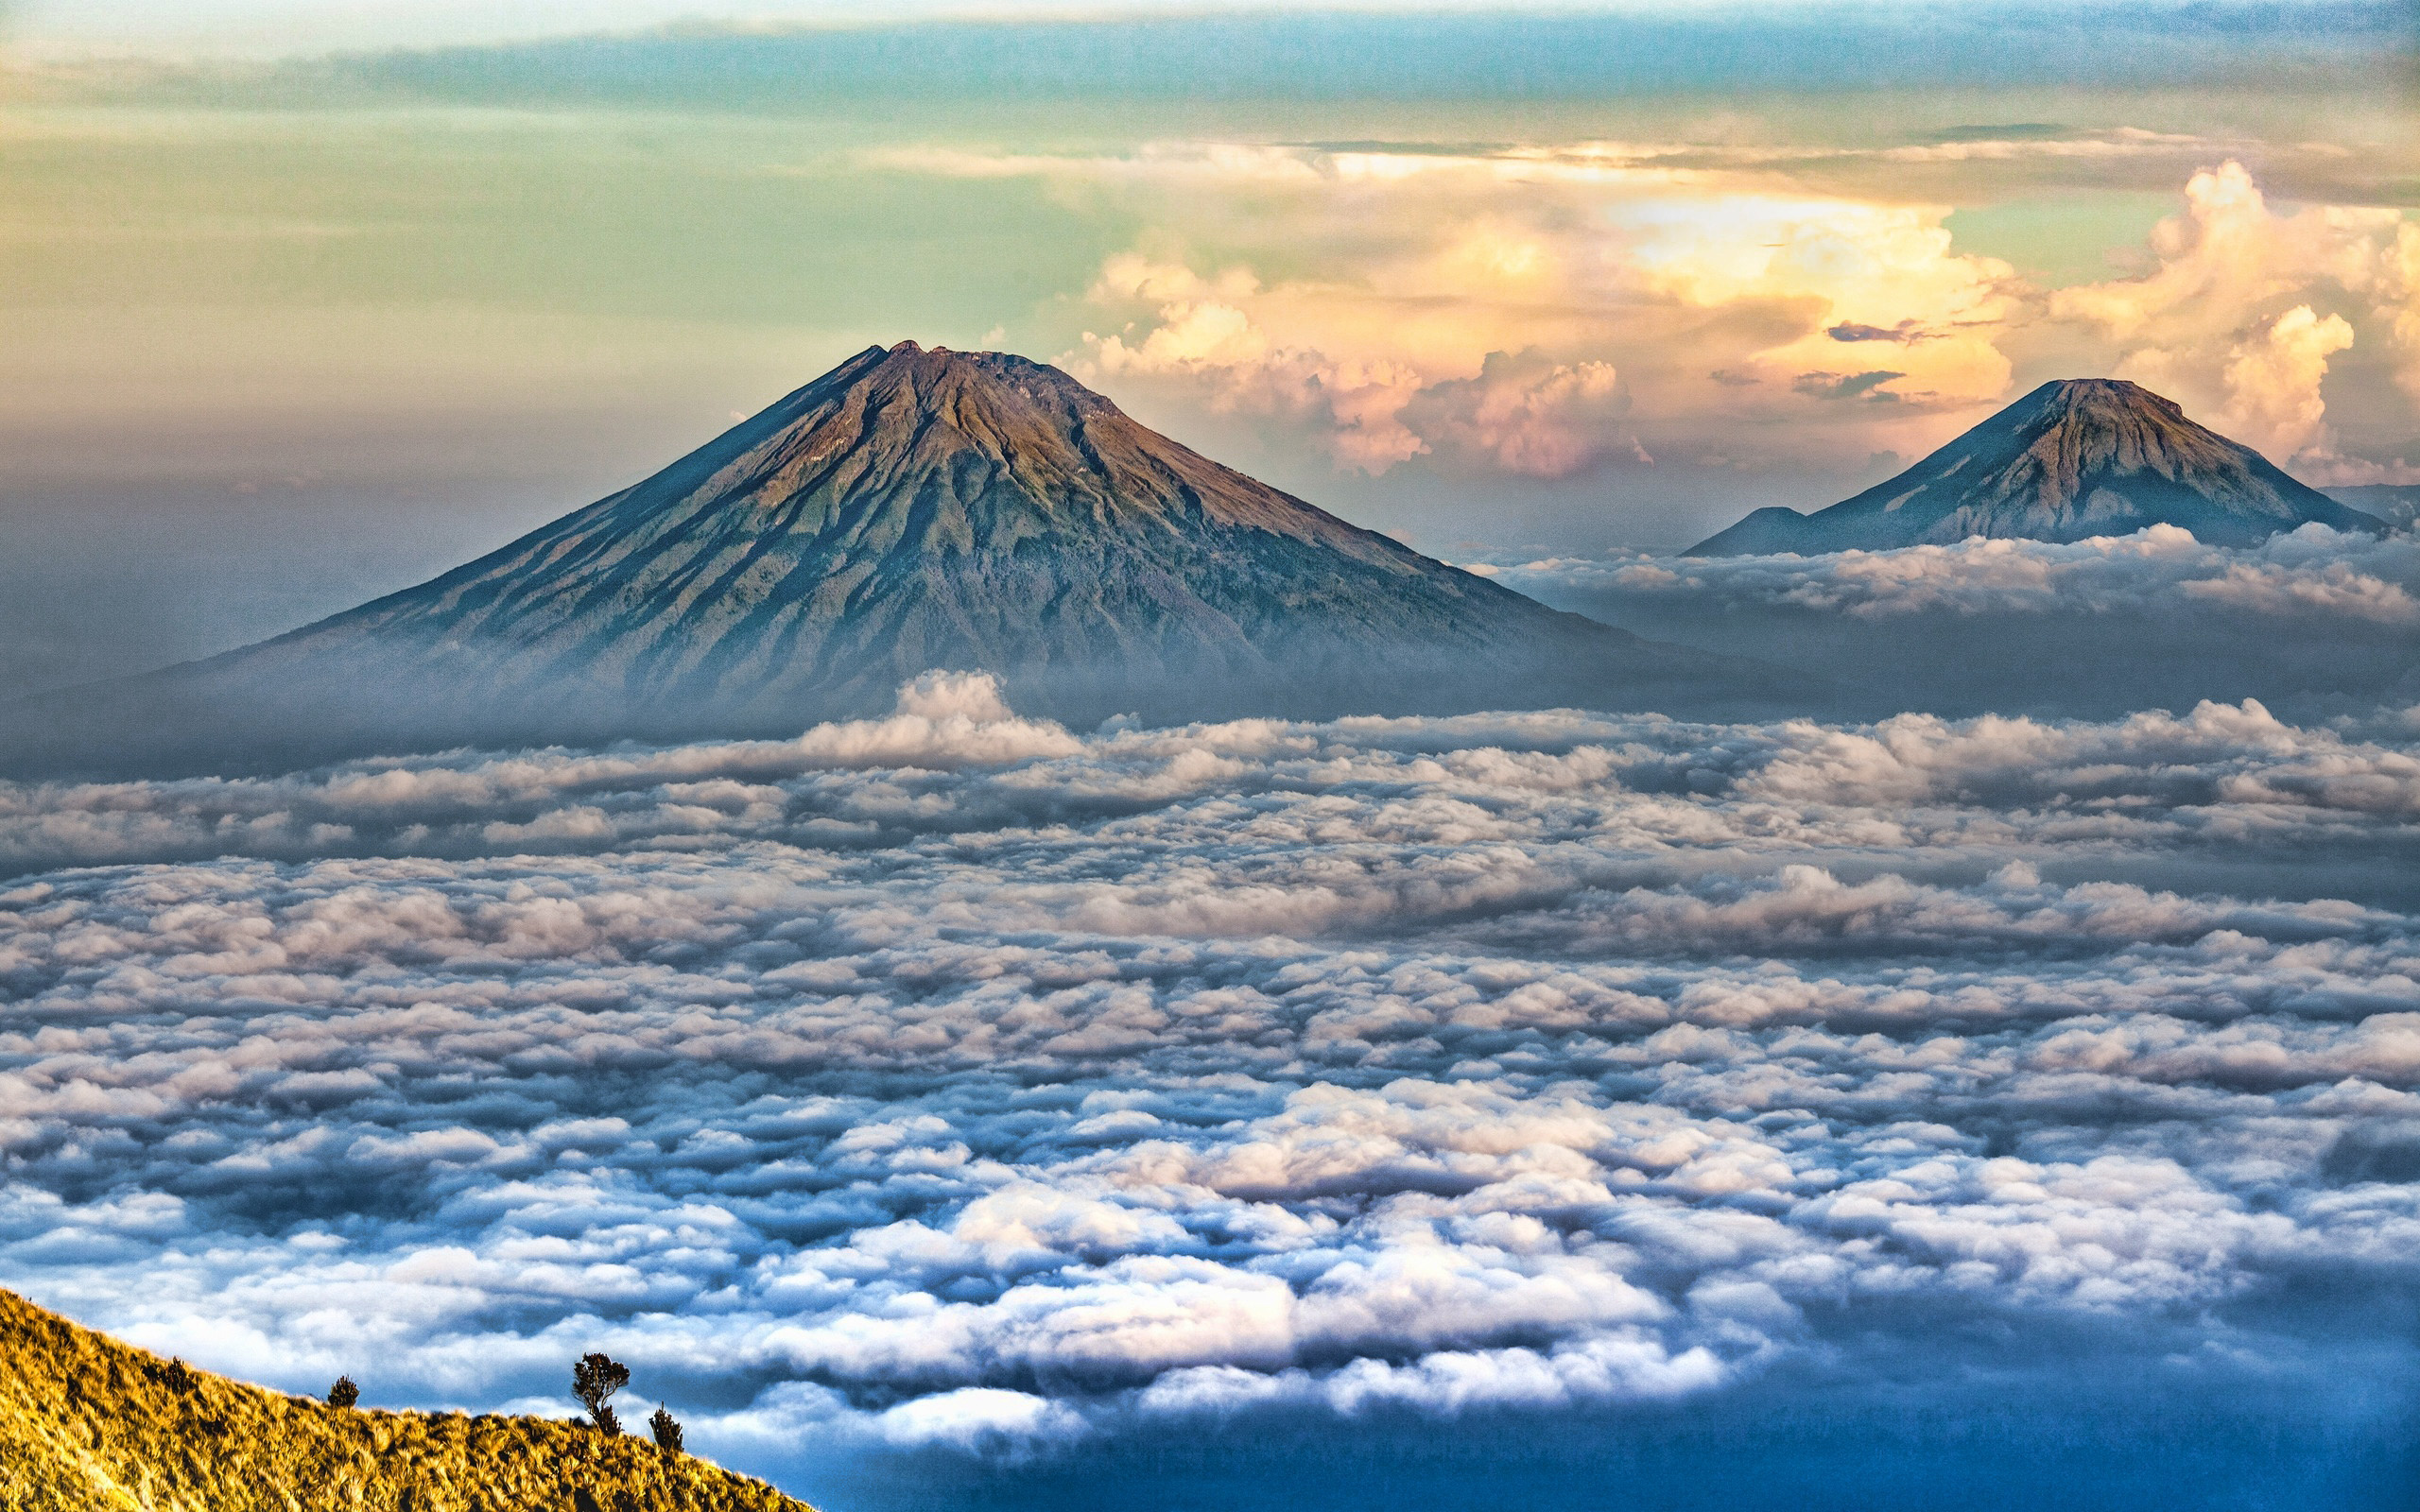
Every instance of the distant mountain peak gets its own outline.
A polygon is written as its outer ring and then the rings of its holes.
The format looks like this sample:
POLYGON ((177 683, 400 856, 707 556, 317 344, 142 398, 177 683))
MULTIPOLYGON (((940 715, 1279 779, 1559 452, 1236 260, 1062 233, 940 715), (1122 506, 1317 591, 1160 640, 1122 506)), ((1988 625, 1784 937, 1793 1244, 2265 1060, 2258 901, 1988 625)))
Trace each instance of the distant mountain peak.
POLYGON ((2380 531, 2384 524, 2295 481, 2256 452, 2191 421, 2175 402, 2126 380, 2075 379, 2046 383, 1887 482, 1809 516, 1769 507, 1689 549, 1692 556, 1824 552, 1953 542, 1974 536, 2066 541, 2129 533, 2157 523, 2179 525, 2209 544, 2248 545, 2313 521, 2338 529, 2380 531))

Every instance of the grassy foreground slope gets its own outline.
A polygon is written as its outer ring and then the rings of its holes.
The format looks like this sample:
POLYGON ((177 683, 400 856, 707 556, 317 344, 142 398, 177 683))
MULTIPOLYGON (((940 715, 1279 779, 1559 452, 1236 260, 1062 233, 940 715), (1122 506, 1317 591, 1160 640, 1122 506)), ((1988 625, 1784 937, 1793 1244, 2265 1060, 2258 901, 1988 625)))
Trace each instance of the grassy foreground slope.
POLYGON ((766 1485, 629 1435, 610 1440, 580 1425, 551 1419, 338 1409, 208 1374, 119 1343, 0 1291, 0 1510, 14 1512, 811 1512, 766 1485))

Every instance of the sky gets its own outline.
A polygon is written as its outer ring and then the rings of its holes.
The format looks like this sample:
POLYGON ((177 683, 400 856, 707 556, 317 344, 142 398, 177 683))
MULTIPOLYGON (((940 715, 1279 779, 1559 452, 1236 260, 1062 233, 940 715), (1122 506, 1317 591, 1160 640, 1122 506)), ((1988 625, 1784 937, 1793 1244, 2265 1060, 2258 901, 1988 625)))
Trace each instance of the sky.
POLYGON ((0 785, 0 1286, 202 1366, 310 1393, 350 1373, 371 1405, 569 1413, 567 1362, 606 1348, 702 1451, 835 1511, 1417 1506, 1766 1509, 2399 1508, 2420 1477, 2420 541, 2306 528, 2239 550, 2164 528, 2061 545, 1998 540, 1806 558, 1675 556, 1755 506, 1820 507, 1871 485, 2048 379, 2133 377, 2315 485, 2420 483, 2420 159, 2410 9, 2364 4, 1128 10, 662 10, 625 8, 16 4, 0 26, 0 697, 226 649, 425 577, 648 473, 866 346, 908 339, 1048 359, 1207 455, 1554 604, 1803 675, 1808 716, 1725 725, 1570 711, 1067 730, 963 673, 907 684, 893 713, 765 741, 408 754, 302 770, 0 785), (1854 682, 1904 713, 1825 713, 1817 694, 1854 682))
MULTIPOLYGON (((12 21, 22 44, 64 57, 112 52, 141 56, 213 54, 274 58, 342 50, 432 47, 685 27, 863 26, 928 21, 1117 21, 1271 14, 1305 9, 1348 15, 1676 15, 1729 11, 1759 17, 1839 9, 1823 0, 1754 0, 1746 6, 1709 0, 1364 0, 1310 8, 1290 7, 1269 0, 124 0, 101 9, 71 0, 15 0, 12 21)), ((2331 7, 2323 0, 2290 0, 2287 10, 2325 15, 2331 7)), ((1887 0, 1901 9, 1949 9, 1887 0)))
POLYGON ((442 8, 18 8, 0 112, 0 528, 15 568, 0 596, 0 689, 56 685, 228 648, 424 577, 651 471, 863 347, 910 339, 1055 360, 1168 434, 1324 507, 1456 561, 1685 545, 1756 506, 1819 507, 1877 481, 2045 379, 2132 376, 2320 484, 2420 477, 2411 24, 2399 7, 1840 9, 1806 6, 1357 15, 1255 12, 804 28, 549 9, 559 26, 630 25, 615 33, 482 41, 442 8), (194 38, 265 38, 233 59, 194 38))

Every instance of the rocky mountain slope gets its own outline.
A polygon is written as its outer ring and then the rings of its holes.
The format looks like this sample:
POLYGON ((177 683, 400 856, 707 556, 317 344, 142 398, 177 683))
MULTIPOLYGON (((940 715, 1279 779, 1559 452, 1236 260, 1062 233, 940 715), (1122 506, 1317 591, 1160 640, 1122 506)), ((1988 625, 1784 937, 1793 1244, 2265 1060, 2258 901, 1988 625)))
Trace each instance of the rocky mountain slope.
POLYGON ((810 1512, 764 1484, 628 1435, 611 1439, 577 1423, 541 1418, 407 1413, 333 1407, 212 1375, 130 1347, 0 1292, 0 1507, 35 1512, 276 1512, 338 1507, 365 1512, 810 1512))
POLYGON ((927 670, 992 671, 1020 710, 1088 723, 1122 712, 1156 720, 1581 705, 1715 711, 1786 691, 1786 681, 1754 664, 1658 644, 1547 607, 1310 507, 1155 434, 1058 369, 1003 353, 965 354, 908 344, 867 351, 662 472, 443 576, 254 647, 43 704, 90 750, 276 733, 282 758, 463 740, 763 733, 887 709, 901 682, 927 670))
POLYGON ((2047 384, 1885 483, 1808 516, 1779 507, 1759 509, 1685 553, 1693 557, 1828 552, 1954 542, 1973 536, 2066 541, 2130 533, 2154 524, 2174 524, 2212 545, 2246 546, 2313 521, 2340 529, 2382 530, 2381 523, 2299 483, 2252 450, 2195 423, 2172 402, 2123 380, 2072 380, 2047 384))

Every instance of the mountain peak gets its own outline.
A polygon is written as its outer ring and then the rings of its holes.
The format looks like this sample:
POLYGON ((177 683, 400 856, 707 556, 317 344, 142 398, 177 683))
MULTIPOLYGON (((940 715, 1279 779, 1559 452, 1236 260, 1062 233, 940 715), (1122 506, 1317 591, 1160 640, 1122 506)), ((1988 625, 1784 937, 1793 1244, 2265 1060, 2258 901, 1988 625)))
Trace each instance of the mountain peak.
POLYGON ((1878 550, 1926 543, 1947 544, 1975 536, 2066 541, 2131 533, 2154 524, 2177 524, 2207 543, 2242 547, 2314 521, 2341 530, 2383 531, 2384 525, 2294 480, 2256 452, 2191 421, 2176 402, 2126 380, 2073 379, 2046 383, 1892 479, 1811 516, 1763 509, 1688 550, 1694 556, 1878 550))
POLYGON ((866 349, 654 477, 590 509, 618 515, 639 502, 688 511, 701 529, 798 535, 834 529, 845 515, 859 543, 896 531, 893 547, 970 551, 1028 538, 1080 539, 1091 531, 1198 513, 1219 524, 1313 541, 1396 570, 1426 558, 1223 467, 1137 423, 1107 399, 1054 366, 1005 352, 964 352, 908 341, 866 349))
POLYGON ((2173 401, 2127 380, 2101 378, 2052 380, 2042 385, 2010 407, 2021 409, 2031 405, 2051 413, 2086 415, 2145 410, 2183 420, 2182 407, 2173 401))
POLYGON ((441 576, 269 642, 159 676, 185 707, 299 710, 256 723, 308 722, 319 750, 436 738, 585 740, 630 734, 768 733, 886 710, 901 683, 931 671, 991 672, 1021 711, 1084 721, 1122 712, 1178 721, 1249 713, 1400 713, 1569 704, 1733 710, 1779 685, 1764 668, 1649 642, 1544 605, 1320 510, 1152 432, 1057 368, 1006 352, 959 352, 909 342, 867 349, 650 477, 441 576))
POLYGON ((1123 416, 1114 404, 1059 369, 1012 353, 991 352, 967 352, 904 340, 889 348, 870 347, 766 412, 771 415, 804 395, 856 391, 878 406, 904 403, 938 415, 991 413, 1002 418, 989 427, 1123 416))
POLYGON ((2152 451, 2169 450, 2212 457, 2249 451, 2191 421, 2176 402, 2130 381, 2115 379, 2069 379, 2048 382, 2024 396, 1984 424, 1992 425, 2006 421, 2024 431, 2061 429, 2093 436, 2129 433, 2152 451))

